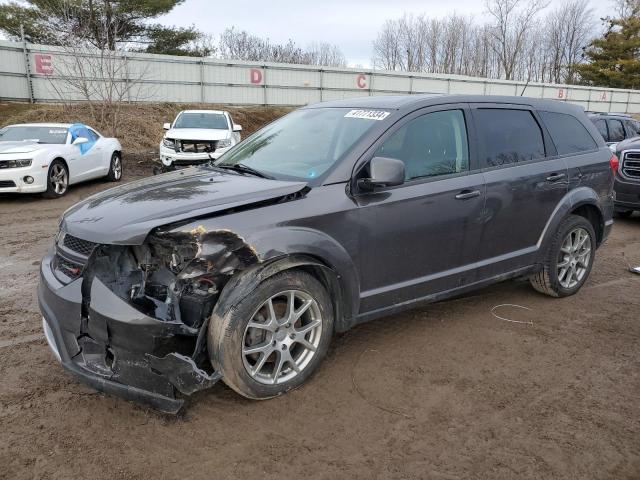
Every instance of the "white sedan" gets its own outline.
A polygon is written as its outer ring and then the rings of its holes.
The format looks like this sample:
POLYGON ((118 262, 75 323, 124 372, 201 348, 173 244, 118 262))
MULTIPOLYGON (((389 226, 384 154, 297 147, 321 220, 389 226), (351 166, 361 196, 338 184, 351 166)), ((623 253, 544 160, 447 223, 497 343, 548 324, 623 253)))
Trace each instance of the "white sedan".
POLYGON ((241 140, 240 133, 242 129, 241 125, 235 124, 228 112, 215 110, 185 110, 178 114, 173 123, 164 123, 165 134, 160 144, 160 158, 165 170, 170 170, 179 165, 194 165, 207 162, 218 158, 241 140))
POLYGON ((119 181, 122 176, 121 146, 117 139, 104 137, 95 130, 83 124, 41 123, 11 125, 0 129, 0 192, 34 193, 41 192, 48 198, 60 197, 66 193, 69 185, 98 177, 105 177, 110 181, 119 181))

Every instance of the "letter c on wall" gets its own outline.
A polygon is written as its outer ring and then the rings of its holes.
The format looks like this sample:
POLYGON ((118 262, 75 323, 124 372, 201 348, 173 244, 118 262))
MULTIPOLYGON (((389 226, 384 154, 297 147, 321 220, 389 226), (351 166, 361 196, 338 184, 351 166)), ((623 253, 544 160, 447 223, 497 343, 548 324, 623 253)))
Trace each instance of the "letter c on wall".
POLYGON ((356 79, 356 82, 357 88, 362 89, 366 88, 367 87, 367 83, 366 82, 367 78, 365 74, 359 74, 356 79))
POLYGON ((253 84, 260 84, 262 81, 263 77, 261 69, 253 68, 251 69, 250 70, 250 82, 253 84))

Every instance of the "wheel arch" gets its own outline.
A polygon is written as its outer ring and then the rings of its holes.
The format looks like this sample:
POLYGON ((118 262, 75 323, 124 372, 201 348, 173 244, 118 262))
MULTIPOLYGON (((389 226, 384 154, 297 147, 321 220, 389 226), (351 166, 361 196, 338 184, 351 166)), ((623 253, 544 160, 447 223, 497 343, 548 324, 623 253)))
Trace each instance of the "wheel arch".
POLYGON ((229 309, 234 307, 249 292, 253 291, 259 284, 279 273, 291 270, 301 270, 307 272, 319 281, 326 289, 333 301, 335 327, 337 331, 344 331, 351 327, 351 319, 354 314, 350 300, 345 293, 348 289, 339 274, 322 259, 309 254, 299 253, 271 259, 265 262, 256 264, 234 275, 225 285, 214 308, 214 312, 220 317, 229 309))
POLYGON ((550 217, 538 242, 539 250, 542 256, 548 245, 562 221, 572 214, 581 216, 587 219, 592 225, 596 234, 597 246, 599 246, 604 238, 605 224, 605 215, 601 201, 597 193, 592 189, 588 187, 581 187, 570 191, 563 197, 550 217))

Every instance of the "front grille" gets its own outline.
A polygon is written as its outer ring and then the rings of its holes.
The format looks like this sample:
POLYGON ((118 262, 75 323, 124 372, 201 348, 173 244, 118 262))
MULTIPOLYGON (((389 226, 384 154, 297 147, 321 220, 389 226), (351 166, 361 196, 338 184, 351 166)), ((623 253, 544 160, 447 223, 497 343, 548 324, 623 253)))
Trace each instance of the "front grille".
POLYGON ((622 161, 621 172, 627 177, 640 180, 640 151, 629 151, 624 153, 622 161))
POLYGON ((185 153, 201 153, 214 152, 216 148, 216 141, 181 140, 176 142, 177 151, 185 153))
POLYGON ((89 256, 93 251, 97 244, 96 243, 85 240, 66 234, 63 240, 63 246, 74 252, 79 254, 83 256, 89 256))
POLYGON ((54 269, 60 272, 70 279, 74 280, 80 277, 83 269, 83 265, 73 262, 69 261, 58 255, 55 256, 54 269))
POLYGON ((2 188, 15 187, 16 185, 14 181, 6 180, 2 180, 4 181, 0 181, 0 188, 2 188))

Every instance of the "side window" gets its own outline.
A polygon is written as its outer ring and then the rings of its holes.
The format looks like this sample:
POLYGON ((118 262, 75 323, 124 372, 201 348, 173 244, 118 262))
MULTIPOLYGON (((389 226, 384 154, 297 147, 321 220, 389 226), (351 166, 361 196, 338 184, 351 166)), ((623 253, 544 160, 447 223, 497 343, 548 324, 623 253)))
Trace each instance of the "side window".
POLYGON ((609 136, 606 121, 602 119, 599 119, 594 122, 595 125, 605 141, 606 142, 610 141, 609 140, 609 136))
POLYGON ((578 119, 571 115, 551 112, 541 111, 539 113, 550 134, 553 141, 560 155, 573 153, 593 150, 597 148, 597 144, 586 129, 578 119))
POLYGON ((633 137, 636 136, 640 135, 640 123, 632 121, 633 120, 627 120, 629 121, 625 121, 626 128, 629 133, 629 136, 633 137))
POLYGON ((521 162, 544 158, 545 154, 544 140, 540 127, 531 112, 527 110, 481 108, 474 112, 477 124, 479 138, 484 146, 484 151, 480 163, 485 167, 492 167, 515 164, 521 162))
POLYGON ((609 119, 609 142, 619 142, 625 139, 625 133, 623 125, 621 121, 614 119, 609 119))
POLYGON ((88 140, 91 142, 95 142, 98 140, 98 136, 95 131, 91 130, 93 129, 88 128, 87 130, 89 135, 88 140))
POLYGON ((467 134, 463 110, 450 110, 425 114, 410 121, 393 134, 376 152, 374 156, 392 157, 403 161, 405 165, 405 180, 464 172, 469 169, 469 158, 467 134))

